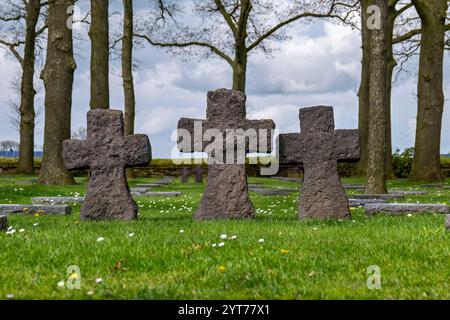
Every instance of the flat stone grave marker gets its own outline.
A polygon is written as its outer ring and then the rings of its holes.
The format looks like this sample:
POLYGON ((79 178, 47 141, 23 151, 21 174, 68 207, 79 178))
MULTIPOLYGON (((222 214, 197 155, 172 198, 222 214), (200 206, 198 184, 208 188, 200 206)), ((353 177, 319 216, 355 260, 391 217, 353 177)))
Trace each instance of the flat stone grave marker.
POLYGON ((36 204, 31 205, 11 204, 0 204, 0 215, 5 215, 7 216, 13 214, 29 214, 33 215, 33 214, 56 215, 70 215, 72 212, 71 207, 67 205, 34 205, 36 204))
POLYGON ((181 183, 185 184, 189 182, 189 169, 185 167, 181 169, 181 176, 180 174, 181 183))
POLYGON ((7 217, 3 215, 1 216, 0 217, 0 231, 6 231, 8 227, 7 221, 7 217))
POLYGON ((143 194, 142 195, 142 196, 151 197, 177 197, 182 195, 182 193, 180 192, 147 192, 143 194))
POLYGON ((446 230, 450 231, 450 214, 448 214, 446 215, 445 226, 446 230))
POLYGON ((365 186, 364 185, 350 184, 343 184, 344 189, 351 190, 364 190, 365 188, 365 186))
POLYGON ((281 181, 297 183, 301 183, 304 181, 300 178, 296 178, 282 177, 275 177, 275 179, 281 180, 281 181))
POLYGON ((393 194, 410 195, 427 195, 428 193, 427 191, 413 190, 393 190, 388 193, 393 194))
POLYGON ((256 186, 258 187, 249 187, 249 190, 253 192, 258 193, 265 196, 275 196, 277 195, 286 196, 299 191, 300 190, 294 189, 289 189, 283 188, 277 189, 262 187, 256 186))
POLYGON ((195 179, 195 183, 203 183, 203 171, 202 166, 196 166, 193 171, 194 171, 195 179))
POLYGON ((207 184, 195 216, 196 219, 244 219, 255 218, 254 207, 249 198, 246 172, 244 159, 236 159, 248 153, 270 153, 272 148, 272 134, 276 124, 271 120, 246 120, 246 95, 240 91, 222 89, 208 92, 207 103, 206 120, 180 118, 178 125, 178 147, 181 152, 208 152, 208 171, 207 184), (236 155, 235 150, 239 147, 238 142, 239 138, 244 138, 245 147, 244 154, 236 155), (213 137, 209 140, 203 141, 202 136, 210 134, 214 132, 213 137), (235 159, 229 159, 228 155, 233 155, 235 159), (247 142, 256 140, 255 144, 247 142), (260 137, 263 132, 265 137, 260 137))
POLYGON ((144 193, 148 191, 150 189, 147 187, 133 187, 135 188, 130 188, 130 192, 135 193, 144 193))
POLYGON ((338 161, 358 161, 360 156, 359 130, 335 130, 333 108, 326 106, 313 107, 300 109, 299 117, 301 133, 281 134, 279 138, 279 145, 280 163, 304 165, 304 179, 300 193, 299 210, 300 219, 313 218, 324 218, 347 219, 351 218, 347 195, 341 183, 338 172, 338 161))
POLYGON ((353 194, 350 196, 354 199, 368 199, 387 200, 396 200, 403 199, 406 197, 402 194, 353 194))
POLYGON ((84 203, 85 199, 85 197, 35 197, 33 198, 32 199, 32 203, 35 204, 51 204, 55 205, 62 204, 79 204, 84 203))
POLYGON ((386 200, 376 199, 349 199, 349 203, 350 207, 354 207, 365 206, 368 204, 379 203, 384 203, 388 202, 386 200))
POLYGON ((420 204, 398 203, 390 203, 380 204, 367 204, 365 207, 365 211, 366 215, 386 214, 389 215, 401 215, 419 213, 437 213, 446 214, 450 213, 450 208, 448 205, 436 204, 420 204))
POLYGON ((104 220, 116 219, 129 220, 137 218, 138 208, 130 193, 126 178, 125 169, 141 165, 148 165, 151 160, 151 147, 147 135, 124 135, 124 123, 122 111, 116 110, 98 110, 90 110, 87 115, 87 140, 66 140, 63 144, 63 156, 65 164, 68 169, 90 169, 91 174, 86 195, 85 205, 81 209, 81 219, 104 220))

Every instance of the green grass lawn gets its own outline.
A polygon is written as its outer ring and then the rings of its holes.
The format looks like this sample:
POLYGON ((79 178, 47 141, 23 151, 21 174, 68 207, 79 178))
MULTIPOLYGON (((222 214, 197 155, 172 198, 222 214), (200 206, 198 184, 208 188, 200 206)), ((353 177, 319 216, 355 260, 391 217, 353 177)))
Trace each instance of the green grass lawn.
MULTIPOLYGON (((18 231, 11 236, 0 232, 0 299, 31 299, 430 299, 450 299, 450 232, 444 231, 444 216, 431 214, 411 217, 364 216, 362 209, 352 210, 353 221, 298 221, 297 216, 297 193, 287 197, 278 196, 268 197, 250 194, 258 214, 255 221, 231 221, 197 222, 192 219, 204 186, 192 183, 185 185, 175 182, 169 186, 157 188, 162 191, 182 191, 184 196, 177 198, 137 198, 140 209, 140 220, 132 222, 79 222, 79 207, 75 207, 73 216, 9 216, 9 224, 18 231), (58 282, 67 280, 67 267, 77 265, 81 271, 81 289, 73 290, 58 286, 58 282), (381 271, 381 290, 370 290, 367 286, 367 267, 377 264, 381 271), (229 239, 221 240, 221 234, 226 234, 229 239), (225 245, 213 247, 221 242, 225 245)), ((32 196, 69 196, 77 192, 85 194, 85 180, 79 180, 80 185, 68 187, 51 187, 26 184, 29 177, 0 177, 0 203, 30 203, 32 196)), ((429 195, 407 197, 408 202, 450 203, 450 190, 428 189, 429 195)), ((250 182, 260 181, 269 186, 296 186, 296 184, 270 179, 251 178, 250 182)), ((415 189, 419 187, 405 181, 390 181, 390 188, 415 189)), ((148 182, 152 179, 137 179, 130 183, 148 182)), ((347 183, 362 183, 357 179, 345 179, 347 183)))

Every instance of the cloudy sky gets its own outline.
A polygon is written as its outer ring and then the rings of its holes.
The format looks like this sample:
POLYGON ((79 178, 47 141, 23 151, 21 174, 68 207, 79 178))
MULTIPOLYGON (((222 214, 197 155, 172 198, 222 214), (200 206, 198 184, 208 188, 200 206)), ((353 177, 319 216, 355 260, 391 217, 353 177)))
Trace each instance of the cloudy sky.
MULTIPOLYGON (((281 133, 299 132, 298 108, 316 105, 334 105, 336 128, 357 128, 357 93, 360 75, 360 36, 357 30, 324 22, 318 22, 310 25, 297 24, 289 31, 293 38, 273 45, 277 49, 269 59, 261 53, 250 56, 247 88, 248 100, 248 118, 270 118, 274 120, 281 133)), ((227 64, 217 59, 204 60, 180 58, 150 46, 146 46, 135 52, 137 67, 135 71, 135 86, 137 103, 136 132, 149 134, 155 158, 170 157, 174 144, 171 137, 180 117, 194 117, 203 118, 205 114, 207 90, 231 87, 231 72, 227 64)), ((412 61, 409 66, 410 74, 403 76, 393 89, 392 107, 393 147, 403 149, 414 145, 417 104, 416 97, 416 85, 417 63, 412 61)), ((85 127, 87 112, 89 108, 89 42, 85 30, 81 29, 76 32, 83 41, 77 41, 77 65, 74 88, 72 128, 85 127)), ((0 140, 18 140, 18 134, 10 123, 8 100, 17 99, 10 83, 18 73, 19 65, 5 50, 0 50, 0 140)), ((111 90, 111 108, 123 110, 123 94, 120 73, 120 61, 112 60, 110 80, 111 90)), ((445 153, 450 152, 450 112, 447 100, 444 114, 441 151, 445 153)), ((445 56, 445 91, 447 97, 450 93, 450 55, 445 56)), ((36 144, 41 147, 43 136, 43 119, 40 119, 36 132, 36 144)), ((39 92, 36 105, 43 105, 43 92, 39 92)), ((82 3, 82 11, 87 8, 82 3)), ((118 9, 113 5, 111 10, 118 9)))

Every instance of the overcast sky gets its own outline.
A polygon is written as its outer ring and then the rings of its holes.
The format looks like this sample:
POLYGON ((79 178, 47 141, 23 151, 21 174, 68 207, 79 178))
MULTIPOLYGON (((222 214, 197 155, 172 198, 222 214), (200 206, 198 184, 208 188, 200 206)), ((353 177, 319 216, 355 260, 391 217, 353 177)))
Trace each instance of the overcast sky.
MULTIPOLYGON (((297 24, 290 32, 293 39, 275 44, 277 50, 270 59, 261 54, 252 55, 249 62, 247 93, 248 97, 248 118, 270 118, 274 120, 281 133, 299 132, 298 108, 316 105, 330 105, 334 107, 337 128, 357 128, 358 108, 357 92, 360 78, 360 36, 358 30, 323 22, 318 22, 308 26, 297 24)), ((231 87, 231 71, 227 64, 217 59, 199 61, 194 58, 190 59, 175 57, 162 50, 147 46, 135 52, 137 67, 134 74, 137 104, 136 123, 136 132, 148 134, 151 141, 154 158, 169 157, 174 144, 171 137, 180 117, 191 117, 204 118, 206 107, 206 94, 208 90, 231 87)), ((409 68, 411 73, 394 86, 392 99, 393 147, 403 149, 414 145, 417 106, 416 89, 417 62, 411 61, 409 68)), ((77 67, 74 84, 72 124, 73 129, 86 126, 86 113, 89 108, 89 43, 86 32, 82 30, 77 34, 86 40, 77 42, 77 67)), ((10 123, 8 100, 17 98, 11 87, 11 82, 19 70, 18 62, 4 50, 0 50, 0 140, 18 140, 18 134, 10 123)), ((122 80, 120 76, 120 61, 112 60, 110 80, 111 92, 111 108, 123 110, 123 99, 122 80)), ((442 153, 450 153, 450 112, 447 98, 444 114, 441 149, 442 153)), ((445 54, 445 89, 446 98, 450 93, 449 54, 445 54)), ((42 115, 36 130, 36 144, 41 147, 43 138, 43 122, 42 115)), ((37 105, 43 105, 43 91, 36 98, 37 105)))

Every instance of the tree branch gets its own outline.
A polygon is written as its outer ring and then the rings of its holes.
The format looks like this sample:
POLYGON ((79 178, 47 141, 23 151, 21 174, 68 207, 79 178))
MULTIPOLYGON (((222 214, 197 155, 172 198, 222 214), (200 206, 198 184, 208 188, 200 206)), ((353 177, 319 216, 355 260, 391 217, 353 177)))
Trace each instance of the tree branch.
POLYGON ((155 41, 146 35, 139 34, 134 32, 133 36, 143 39, 150 43, 151 45, 161 47, 176 47, 180 48, 193 46, 197 46, 207 48, 230 64, 232 67, 233 63, 233 59, 225 53, 213 45, 208 43, 199 41, 177 42, 172 42, 164 43, 155 41))
POLYGON ((222 3, 221 0, 214 0, 215 4, 216 4, 219 11, 221 13, 225 20, 227 24, 235 36, 236 36, 237 30, 237 28, 233 21, 231 17, 231 14, 228 13, 222 3))

